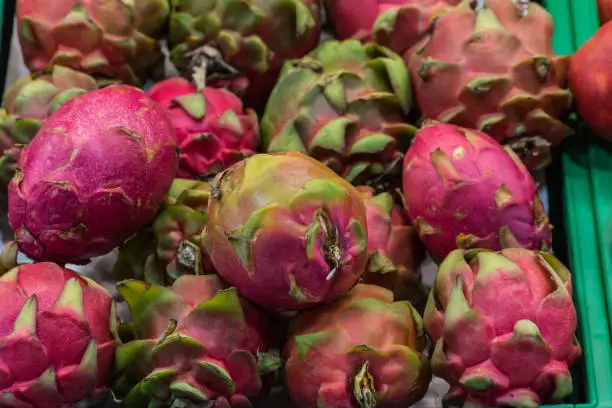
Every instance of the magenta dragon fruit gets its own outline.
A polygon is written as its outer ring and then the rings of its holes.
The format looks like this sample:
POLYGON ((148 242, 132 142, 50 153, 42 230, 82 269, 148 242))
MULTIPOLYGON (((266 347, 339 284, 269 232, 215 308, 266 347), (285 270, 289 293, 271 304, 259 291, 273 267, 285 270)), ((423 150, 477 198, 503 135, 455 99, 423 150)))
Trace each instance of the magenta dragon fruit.
POLYGON ((207 87, 199 92, 195 85, 182 78, 171 78, 157 84, 149 91, 149 96, 166 109, 175 127, 180 151, 179 169, 178 173, 179 177, 188 178, 204 177, 216 173, 253 154, 260 142, 257 115, 250 109, 244 110, 240 99, 227 90, 207 87))
POLYGON ((126 85, 114 85, 72 99, 56 111, 45 123, 34 139, 21 156, 17 172, 9 186, 9 222, 21 250, 34 260, 46 260, 64 263, 82 263, 93 257, 106 253, 151 221, 170 188, 177 169, 176 137, 172 124, 163 109, 140 90, 126 85))
POLYGON ((549 221, 537 192, 537 185, 521 161, 509 147, 503 147, 482 132, 453 125, 433 124, 420 130, 404 159, 403 188, 406 210, 422 241, 435 259, 439 261, 456 248, 482 248, 496 250, 512 247, 545 250, 551 246, 551 234, 549 221))

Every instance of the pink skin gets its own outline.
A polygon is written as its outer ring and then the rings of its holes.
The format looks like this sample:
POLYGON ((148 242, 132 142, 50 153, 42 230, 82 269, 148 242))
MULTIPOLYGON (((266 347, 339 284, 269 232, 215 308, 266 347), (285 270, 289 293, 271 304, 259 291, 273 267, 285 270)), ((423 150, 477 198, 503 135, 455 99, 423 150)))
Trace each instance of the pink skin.
POLYGON ((359 224, 365 234, 365 212, 362 200, 357 190, 321 163, 294 151, 281 155, 256 155, 237 164, 221 177, 220 198, 212 198, 209 204, 209 213, 205 245, 219 274, 239 290, 242 295, 268 310, 277 311, 299 310, 321 303, 331 302, 351 288, 359 278, 365 267, 367 252, 365 238, 348 227, 351 222, 359 224), (324 254, 324 231, 320 228, 316 233, 310 255, 306 245, 309 228, 317 224, 316 211, 324 209, 330 220, 330 229, 338 230, 338 247, 342 265, 328 278, 333 269, 326 261, 324 254), (325 191, 295 198, 312 180, 328 180, 325 191), (247 269, 229 238, 237 235, 248 252, 247 269), (252 236, 241 232, 252 216, 256 226, 252 236), (247 173, 262 175, 252 184, 243 183, 247 173), (298 290, 292 293, 291 281, 298 290), (253 166, 255 173, 249 171, 250 162, 253 166))
MULTIPOLYGON (((196 276, 191 275, 178 278, 170 289, 174 293, 156 297, 161 301, 156 303, 156 299, 151 299, 146 308, 146 317, 142 313, 136 323, 139 337, 143 339, 158 339, 165 335, 170 318, 178 321, 176 332, 195 340, 205 346, 200 350, 192 349, 187 357, 194 364, 182 364, 177 366, 175 350, 171 350, 166 354, 156 356, 154 362, 157 368, 166 367, 174 367, 178 369, 177 380, 190 384, 205 392, 211 400, 216 400, 217 406, 221 406, 225 398, 238 401, 248 402, 247 396, 256 396, 261 390, 262 385, 260 376, 257 371, 256 360, 258 352, 266 352, 270 329, 267 317, 241 298, 240 303, 241 311, 198 311, 197 306, 212 299, 224 287, 216 275, 196 276), (196 361, 205 361, 215 364, 227 371, 235 383, 234 395, 228 395, 211 385, 206 378, 197 376, 196 361)), ((145 361, 146 371, 151 369, 145 361)), ((235 405, 249 407, 252 405, 235 405)))
POLYGON ((122 85, 114 85, 70 100, 48 119, 32 142, 21 155, 18 173, 9 185, 9 222, 22 251, 31 258, 66 263, 86 262, 89 258, 106 253, 151 221, 169 189, 177 170, 176 138, 171 122, 163 109, 138 89, 122 85))
POLYGON ((14 279, 6 275, 0 281, 0 295, 5 303, 0 313, 0 336, 2 340, 0 348, 0 392, 12 392, 20 399, 25 398, 28 403, 38 402, 44 406, 68 407, 104 387, 113 364, 114 351, 118 344, 110 329, 112 296, 103 288, 82 278, 73 272, 51 263, 40 263, 19 266, 14 279), (55 306, 67 281, 75 278, 83 290, 83 317, 73 307, 55 306), (14 332, 15 321, 26 301, 34 296, 37 304, 35 337, 23 330, 14 332), (98 356, 96 378, 77 373, 77 368, 89 343, 95 339, 97 343, 98 356), (59 392, 32 391, 22 393, 28 382, 37 380, 50 366, 54 367, 59 392), (58 405, 44 405, 46 401, 53 401, 58 405))
POLYGON ((196 86, 182 78, 172 78, 154 85, 149 92, 149 96, 166 109, 176 130, 180 153, 178 177, 195 179, 200 176, 204 176, 213 171, 219 171, 254 153, 259 143, 259 133, 256 115, 250 110, 244 111, 241 100, 229 91, 207 87, 202 92, 206 101, 206 116, 201 120, 191 117, 186 110, 174 101, 178 97, 193 94, 197 92, 196 86), (230 109, 238 116, 242 128, 239 132, 218 122, 223 114, 230 109), (202 134, 208 134, 208 138, 201 138, 202 134))
POLYGON ((396 52, 403 53, 420 40, 426 33, 436 13, 446 7, 458 4, 461 0, 371 0, 361 1, 359 5, 359 12, 355 12, 355 4, 353 0, 329 0, 326 4, 329 18, 332 24, 336 37, 340 40, 355 38, 365 41, 371 41, 373 35, 372 31, 378 17, 384 13, 394 9, 401 10, 393 28, 393 33, 389 39, 385 36, 383 45, 388 46, 396 52))
POLYGON ((408 307, 399 303, 393 303, 393 294, 387 290, 376 286, 360 284, 356 286, 347 297, 331 305, 305 312, 292 322, 291 336, 286 345, 284 352, 286 359, 286 380, 289 391, 297 407, 304 408, 320 407, 325 408, 357 408, 350 386, 352 379, 367 360, 369 364, 368 370, 374 379, 374 390, 382 400, 379 406, 384 407, 407 406, 423 397, 430 379, 428 361, 420 353, 422 339, 417 338, 415 322, 408 307), (302 355, 296 341, 299 335, 320 333, 319 337, 302 355), (350 350, 364 345, 374 350, 350 350), (421 361, 420 367, 411 360, 411 355, 421 361))
MULTIPOLYGON (((469 264, 462 260, 454 266, 446 263, 454 255, 450 255, 442 266, 432 296, 437 296, 439 307, 431 297, 424 316, 426 329, 434 341, 443 340, 446 361, 440 358, 442 354, 438 349, 432 358, 433 373, 448 381, 457 391, 467 395, 468 400, 476 401, 485 406, 498 406, 505 395, 523 390, 533 394, 533 399, 543 403, 551 402, 551 395, 557 377, 569 377, 569 368, 581 354, 580 346, 573 343, 577 320, 573 302, 569 273, 562 265, 554 269, 562 272, 553 277, 553 270, 536 252, 518 248, 504 249, 496 255, 496 261, 487 261, 486 271, 481 271, 481 258, 477 255, 469 264), (473 374, 493 379, 497 385, 483 393, 471 392, 469 388, 460 386, 461 379, 473 374), (516 338, 515 333, 518 321, 529 320, 536 327, 545 343, 528 336, 516 338), (466 311, 461 303, 451 301, 453 288, 459 275, 463 284, 463 293, 471 311, 466 311), (514 264, 499 263, 504 258, 514 264), (454 311, 452 320, 444 317, 454 311)), ((461 253, 460 249, 453 254, 461 253)))
POLYGON ((431 228, 420 228, 420 238, 435 259, 441 260, 457 246, 457 237, 461 234, 478 238, 474 242, 465 246, 497 250, 501 249, 499 232, 502 227, 508 227, 518 242, 519 246, 530 249, 540 249, 551 244, 550 226, 547 221, 538 223, 534 215, 534 206, 540 205, 536 184, 530 174, 517 158, 511 156, 495 141, 481 132, 452 125, 435 124, 424 128, 418 132, 413 144, 405 155, 403 186, 406 211, 415 226, 419 227, 419 219, 427 223, 431 228), (503 183, 511 194, 507 201, 496 203, 496 192, 503 183), (452 165, 447 167, 445 160, 434 160, 432 154, 440 148, 452 165), (470 132, 472 139, 468 141, 463 130, 470 132))

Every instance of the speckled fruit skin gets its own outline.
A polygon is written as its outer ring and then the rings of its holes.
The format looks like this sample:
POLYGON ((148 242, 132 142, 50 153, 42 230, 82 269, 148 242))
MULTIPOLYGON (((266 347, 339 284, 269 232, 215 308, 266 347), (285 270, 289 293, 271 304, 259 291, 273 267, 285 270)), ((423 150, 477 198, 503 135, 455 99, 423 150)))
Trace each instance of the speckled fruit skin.
POLYGON ((292 311, 306 308, 319 303, 329 303, 345 293, 357 282, 364 270, 367 259, 367 230, 364 204, 357 189, 319 162, 298 152, 292 151, 283 154, 259 154, 250 157, 219 174, 214 181, 208 208, 208 216, 204 244, 218 273, 248 299, 271 311, 292 311))
POLYGON ((50 117, 21 156, 18 170, 9 187, 9 222, 21 250, 32 259, 68 263, 80 263, 109 251, 152 220, 169 189, 177 171, 178 161, 174 128, 164 110, 139 89, 124 85, 114 85, 70 100, 50 117))
POLYGON ((581 117, 598 135, 612 141, 612 112, 609 108, 612 104, 612 94, 610 90, 612 86, 612 75, 609 68, 612 63, 612 24, 608 23, 599 29, 575 54, 571 60, 569 74, 569 85, 575 99, 575 104, 581 117))
POLYGON ((49 262, 19 265, 0 277, 0 294, 3 303, 0 312, 0 356, 2 379, 0 383, 0 407, 65 408, 73 407, 80 401, 105 389, 113 368, 114 353, 119 343, 117 332, 117 319, 112 295, 94 281, 49 262))
POLYGON ((420 130, 405 157, 403 184, 406 211, 427 249, 436 261, 441 261, 455 248, 482 248, 496 250, 513 247, 543 250, 550 248, 551 236, 549 221, 537 192, 537 185, 523 164, 508 146, 503 147, 484 133, 474 130, 446 124, 432 124, 420 130))

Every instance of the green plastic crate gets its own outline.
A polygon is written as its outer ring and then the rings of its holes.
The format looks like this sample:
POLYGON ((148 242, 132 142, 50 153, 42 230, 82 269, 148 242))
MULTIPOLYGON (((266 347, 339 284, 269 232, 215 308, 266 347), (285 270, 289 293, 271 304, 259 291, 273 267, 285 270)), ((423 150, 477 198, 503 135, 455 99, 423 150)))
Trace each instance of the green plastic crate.
MULTIPOLYGON (((609 200, 598 193, 596 183, 592 182, 597 177, 604 181, 601 170, 593 167, 594 159, 603 160, 602 153, 606 154, 605 169, 608 179, 612 179, 612 145, 603 146, 583 124, 576 127, 577 136, 566 140, 562 147, 561 158, 549 171, 551 183, 550 201, 552 222, 558 227, 553 240, 562 247, 554 249, 573 271, 573 289, 579 320, 578 334, 582 343, 584 354, 574 372, 576 389, 572 401, 574 407, 612 407, 612 355, 609 316, 612 311, 612 302, 606 303, 606 291, 612 295, 612 280, 603 277, 612 275, 612 239, 607 248, 597 242, 604 242, 601 235, 606 233, 602 226, 611 227, 612 217, 604 219, 608 223, 603 225, 601 215, 607 212, 612 216, 612 189, 608 189, 609 200), (562 174, 562 180, 558 180, 558 174, 562 174), (560 219, 554 215, 563 215, 560 219)), ((572 53, 597 30, 599 24, 595 0, 549 0, 544 2, 555 21, 554 49, 559 55, 572 53)))

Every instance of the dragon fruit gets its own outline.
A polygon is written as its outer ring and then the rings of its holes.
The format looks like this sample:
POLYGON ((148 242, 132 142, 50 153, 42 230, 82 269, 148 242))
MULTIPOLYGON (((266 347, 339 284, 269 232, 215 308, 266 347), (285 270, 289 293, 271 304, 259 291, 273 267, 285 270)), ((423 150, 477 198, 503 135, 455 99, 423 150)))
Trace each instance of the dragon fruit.
POLYGON ((298 408, 336 408, 407 407, 421 399, 427 390, 431 376, 429 361, 422 353, 425 343, 422 319, 409 302, 393 302, 393 294, 386 289, 377 286, 360 284, 353 289, 348 296, 331 305, 323 306, 303 313, 292 323, 291 336, 285 348, 287 386, 298 408))
POLYGON ((214 181, 208 209, 209 213, 204 239, 204 245, 217 272, 244 296, 266 309, 276 311, 291 311, 305 308, 323 302, 331 302, 346 292, 357 282, 364 270, 367 259, 367 234, 364 204, 357 190, 320 162, 293 151, 279 155, 260 154, 252 156, 219 174, 214 181))
POLYGON ((114 302, 111 295, 94 281, 51 263, 37 263, 17 266, 0 277, 0 295, 3 301, 0 316, 0 368, 2 380, 0 384, 0 405, 4 407, 47 407, 52 408, 71 407, 78 402, 103 390, 112 370, 115 350, 119 344, 114 302))
POLYGON ((218 277, 214 275, 201 276, 184 276, 175 281, 171 289, 133 280, 119 283, 118 289, 129 305, 133 319, 132 325, 136 339, 120 346, 116 354, 117 379, 113 387, 116 393, 123 398, 122 406, 128 408, 159 407, 250 407, 249 398, 258 395, 262 388, 261 375, 281 367, 279 359, 265 353, 269 329, 266 317, 239 297, 234 288, 224 289, 218 277))
POLYGON ((409 145, 415 129, 404 121, 411 105, 409 75, 401 58, 387 49, 371 43, 363 45, 356 40, 348 40, 343 42, 333 41, 324 43, 304 59, 287 62, 279 80, 268 102, 261 124, 262 138, 267 152, 280 152, 296 150, 306 153, 327 165, 355 185, 368 183, 385 190, 390 179, 399 178, 402 158, 409 145))
POLYGON ((425 258, 425 250, 418 237, 416 230, 409 223, 403 209, 394 203, 392 195, 387 192, 375 195, 373 188, 362 186, 357 187, 364 199, 368 231, 368 261, 365 272, 362 278, 363 283, 374 284, 385 287, 393 292, 396 300, 409 300, 417 309, 422 311, 427 296, 416 271, 425 258))
POLYGON ((52 66, 38 73, 33 73, 19 79, 5 92, 3 99, 3 108, 0 112, 0 147, 2 154, 0 161, 0 186, 7 186, 15 171, 23 146, 27 144, 32 140, 44 121, 64 103, 72 98, 93 90, 97 89, 96 81, 89 75, 61 66, 52 66))
POLYGON ((388 47, 398 54, 404 53, 426 36, 437 16, 466 0, 371 0, 361 1, 356 11, 354 0, 327 0, 325 4, 328 18, 332 26, 336 38, 343 40, 351 38, 355 38, 365 42, 373 41, 381 45, 388 47))
POLYGON ((214 1, 203 3, 199 0, 172 0, 169 37, 172 62, 190 78, 193 72, 203 68, 210 85, 228 87, 235 92, 240 93, 250 106, 258 106, 264 101, 274 85, 278 72, 284 60, 303 56, 317 45, 320 32, 321 0, 259 0, 255 2, 231 1, 214 1))
POLYGON ((178 176, 185 178, 197 178, 209 176, 222 170, 254 153, 259 143, 259 132, 256 114, 251 110, 244 111, 240 99, 225 89, 205 88, 199 93, 195 85, 182 78, 171 78, 155 85, 149 92, 150 97, 165 108, 171 118, 176 130, 180 151, 178 176))
POLYGON ((144 92, 126 85, 113 85, 72 99, 56 111, 45 123, 32 142, 25 149, 20 159, 19 169, 9 186, 9 222, 21 250, 32 259, 76 263, 86 262, 89 258, 106 253, 147 224, 151 222, 170 187, 178 165, 175 134, 170 120, 162 108, 150 99, 144 92))
POLYGON ((169 14, 169 6, 166 0, 103 1, 85 0, 18 0, 16 10, 20 43, 26 65, 33 71, 40 71, 53 64, 65 66, 100 77, 104 81, 114 81, 118 80, 131 84, 136 84, 157 65, 163 62, 163 56, 157 39, 162 36, 169 14))
POLYGON ((445 260, 440 267, 434 287, 430 294, 424 319, 427 332, 436 342, 431 362, 433 373, 449 382, 452 388, 445 398, 444 406, 485 407, 497 406, 518 407, 536 407, 542 404, 561 401, 572 393, 572 380, 569 369, 582 352, 575 337, 576 313, 572 299, 572 289, 569 271, 549 253, 513 248, 496 253, 482 250, 455 250, 445 260))
POLYGON ((208 255, 201 245, 201 239, 207 219, 206 210, 210 192, 210 184, 186 179, 175 179, 168 195, 165 205, 157 215, 151 227, 140 231, 119 247, 119 255, 114 267, 114 273, 117 280, 134 278, 161 285, 169 285, 182 275, 197 275, 214 272, 208 255))
POLYGON ((612 102, 612 96, 609 91, 612 81, 612 76, 609 71, 609 63, 608 50, 612 50, 612 24, 606 24, 597 31, 590 39, 586 41, 574 55, 570 64, 569 79, 570 88, 575 98, 577 110, 583 120, 600 136, 608 140, 612 140, 612 115, 607 108, 612 102))
POLYGON ((403 185, 406 211, 417 230, 422 241, 436 261, 441 261, 454 249, 482 248, 496 250, 513 247, 547 250, 551 244, 551 230, 545 210, 537 192, 537 185, 521 161, 508 146, 503 147, 486 135, 478 131, 445 124, 432 124, 419 131, 405 158, 403 185))
POLYGON ((573 131, 562 122, 572 104, 572 94, 566 89, 570 56, 556 57, 552 48, 553 21, 551 15, 541 6, 533 2, 528 4, 526 14, 520 12, 518 6, 507 0, 486 0, 486 7, 475 11, 466 2, 439 17, 431 35, 419 45, 417 51, 407 56, 422 117, 484 131, 499 142, 511 146, 530 170, 544 167, 551 161, 550 149, 573 131))

